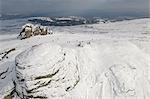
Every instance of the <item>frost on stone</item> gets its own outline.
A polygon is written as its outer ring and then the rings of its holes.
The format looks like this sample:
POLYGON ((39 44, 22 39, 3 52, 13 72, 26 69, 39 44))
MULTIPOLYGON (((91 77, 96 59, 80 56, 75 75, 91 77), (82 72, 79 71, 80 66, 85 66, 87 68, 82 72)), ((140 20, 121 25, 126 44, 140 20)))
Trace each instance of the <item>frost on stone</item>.
POLYGON ((54 97, 63 97, 77 85, 80 79, 78 71, 78 64, 76 54, 77 53, 73 50, 66 49, 59 47, 61 46, 53 45, 55 46, 51 45, 44 44, 42 45, 35 46, 23 52, 16 57, 16 70, 17 76, 18 82, 17 80, 18 87, 17 89, 20 94, 19 97, 26 98, 24 97, 30 98, 43 97, 51 99, 54 97))

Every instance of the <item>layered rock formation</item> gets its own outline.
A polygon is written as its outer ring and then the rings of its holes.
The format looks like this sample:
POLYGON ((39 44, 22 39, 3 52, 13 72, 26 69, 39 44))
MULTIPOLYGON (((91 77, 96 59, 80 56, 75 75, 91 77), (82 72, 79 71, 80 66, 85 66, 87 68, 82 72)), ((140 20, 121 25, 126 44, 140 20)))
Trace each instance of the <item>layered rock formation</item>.
POLYGON ((45 45, 41 45, 35 46, 32 48, 23 52, 19 55, 16 58, 16 65, 17 79, 18 79, 17 83, 18 85, 16 86, 19 86, 17 90, 19 97, 24 98, 47 98, 51 99, 54 97, 62 97, 68 93, 70 91, 77 85, 80 80, 78 66, 77 57, 74 55, 76 54, 74 50, 72 50, 66 49, 56 45, 52 46, 53 45, 43 44, 45 45))

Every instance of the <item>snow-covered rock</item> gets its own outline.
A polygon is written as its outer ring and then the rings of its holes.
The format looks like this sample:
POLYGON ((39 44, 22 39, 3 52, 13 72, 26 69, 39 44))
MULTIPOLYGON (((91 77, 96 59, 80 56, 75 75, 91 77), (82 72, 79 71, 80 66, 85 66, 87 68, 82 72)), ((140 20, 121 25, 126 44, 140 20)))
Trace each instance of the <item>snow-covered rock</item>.
POLYGON ((20 87, 17 92, 19 92, 21 97, 23 98, 28 97, 28 98, 41 97, 47 97, 50 99, 51 99, 54 97, 61 97, 65 95, 70 91, 76 86, 80 79, 79 75, 77 58, 76 56, 76 52, 73 50, 62 48, 60 46, 47 44, 41 44, 43 45, 38 45, 33 47, 30 49, 23 52, 19 55, 16 58, 16 69, 18 81, 17 84, 19 84, 20 87), (22 94, 23 92, 23 95, 21 95, 22 94))
POLYGON ((22 25, 22 30, 19 35, 18 38, 23 39, 30 38, 31 36, 42 35, 53 34, 52 30, 48 29, 48 27, 39 25, 35 25, 30 23, 25 24, 23 27, 22 25))

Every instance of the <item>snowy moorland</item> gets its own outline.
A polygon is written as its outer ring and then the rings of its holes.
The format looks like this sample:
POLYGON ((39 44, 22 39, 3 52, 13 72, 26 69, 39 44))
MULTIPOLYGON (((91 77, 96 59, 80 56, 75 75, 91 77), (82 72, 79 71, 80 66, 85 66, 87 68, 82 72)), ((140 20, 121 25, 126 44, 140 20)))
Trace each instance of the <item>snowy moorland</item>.
POLYGON ((20 31, 17 31, 22 27, 19 25, 23 25, 27 22, 21 20, 21 21, 13 20, 5 20, 1 28, 0 39, 0 99, 150 99, 150 21, 149 17, 144 19, 139 19, 129 20, 117 22, 112 22, 95 24, 74 26, 56 27, 50 27, 53 31, 53 35, 46 35, 42 36, 40 35, 29 38, 23 40, 17 39, 20 31), (5 31, 9 33, 4 33, 4 30, 8 30, 11 29, 15 29, 11 31, 5 31), (14 27, 9 26, 9 23, 14 25, 14 27))

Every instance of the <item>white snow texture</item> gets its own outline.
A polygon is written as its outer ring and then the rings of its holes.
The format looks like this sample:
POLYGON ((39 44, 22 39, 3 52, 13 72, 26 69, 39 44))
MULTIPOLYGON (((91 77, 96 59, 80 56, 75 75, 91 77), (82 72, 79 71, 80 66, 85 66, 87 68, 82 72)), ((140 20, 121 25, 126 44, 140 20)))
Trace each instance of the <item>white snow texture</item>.
POLYGON ((41 36, 40 35, 29 38, 24 40, 20 40, 16 38, 18 34, 6 34, 0 35, 0 99, 150 99, 150 29, 148 24, 150 21, 149 17, 148 19, 140 19, 117 22, 111 23, 103 23, 97 24, 76 26, 64 27, 52 27, 54 34, 41 36))

